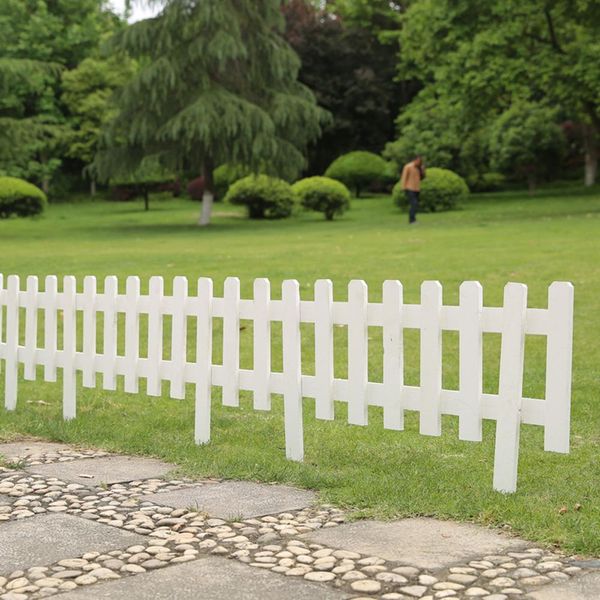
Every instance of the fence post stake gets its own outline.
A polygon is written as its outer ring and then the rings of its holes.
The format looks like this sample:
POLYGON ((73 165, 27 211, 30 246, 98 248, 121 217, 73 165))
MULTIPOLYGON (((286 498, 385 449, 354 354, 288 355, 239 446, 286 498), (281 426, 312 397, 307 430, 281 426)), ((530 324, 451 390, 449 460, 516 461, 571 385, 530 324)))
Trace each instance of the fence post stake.
POLYGON ((317 280, 314 287, 315 325, 315 379, 317 383, 315 403, 316 419, 334 420, 333 381, 334 377, 333 298, 333 286, 331 280, 317 280))
POLYGON ((117 331, 117 310, 118 280, 116 276, 109 276, 105 278, 103 297, 104 295, 104 340, 103 347, 104 363, 103 386, 104 390, 116 390, 117 331))
POLYGON ((208 278, 199 278, 197 292, 199 307, 197 318, 196 350, 197 376, 195 391, 195 442, 199 445, 210 442, 211 420, 212 363, 212 316, 213 282, 208 278))
POLYGON ((76 414, 76 370, 75 365, 76 343, 76 279, 72 276, 66 276, 63 281, 63 399, 63 416, 64 420, 70 420, 75 418, 76 414))
POLYGON ((36 364, 37 344, 38 322, 38 307, 39 299, 38 278, 34 276, 27 277, 26 290, 25 340, 24 359, 24 380, 35 381, 36 377, 36 364))
POLYGON ((224 288, 223 344, 223 368, 225 376, 222 392, 222 402, 224 406, 233 407, 239 407, 239 370, 240 348, 240 321, 239 316, 240 282, 237 277, 229 277, 225 280, 224 288))
POLYGON ((253 333, 253 374, 254 380, 253 405, 255 410, 271 410, 270 380, 271 372, 271 350, 270 291, 270 281, 264 278, 254 280, 253 291, 254 316, 253 333))
POLYGON ((171 359, 172 369, 171 373, 170 396, 175 399, 185 399, 185 368, 187 361, 187 320, 186 309, 188 294, 188 282, 186 277, 179 276, 174 278, 173 283, 173 308, 171 342, 171 359))
POLYGON ((553 282, 549 289, 548 307, 549 317, 549 331, 547 339, 546 382, 546 394, 545 405, 547 410, 544 436, 544 447, 546 451, 551 451, 568 454, 570 445, 570 423, 572 367, 573 321, 574 288, 570 282, 553 282))
POLYGON ((482 380, 483 366, 482 349, 483 345, 482 328, 483 291, 480 282, 470 281, 461 283, 460 292, 459 366, 459 377, 461 405, 461 411, 459 417, 459 439, 467 441, 482 441, 482 411, 481 404, 483 388, 482 380))
POLYGON ((298 461, 302 461, 304 456, 302 389, 301 379, 302 375, 301 353, 300 312, 300 302, 299 283, 294 280, 283 281, 282 292, 282 299, 283 311, 282 318, 283 350, 284 410, 286 450, 287 459, 298 461))
POLYGON ((522 397, 522 384, 524 364, 525 322, 527 303, 527 288, 524 284, 510 283, 505 286, 504 292, 503 321, 500 362, 499 397, 500 412, 497 418, 493 487, 497 491, 508 493, 516 491, 518 468, 522 397))
POLYGON ((384 409, 384 429, 403 430, 404 426, 403 394, 404 378, 403 339, 403 287, 399 281, 390 280, 383 282, 383 380, 385 392, 384 409))
POLYGON ((140 279, 136 276, 129 276, 126 281, 125 332, 125 364, 124 391, 128 393, 138 393, 139 389, 139 375, 138 362, 140 351, 139 303, 140 293, 140 279))
POLYGON ((19 293, 20 281, 18 275, 12 275, 8 277, 7 284, 6 339, 5 391, 5 405, 6 409, 11 411, 16 409, 18 384, 18 353, 19 331, 19 293))
POLYGON ((44 317, 44 348, 46 360, 44 368, 44 380, 48 382, 56 382, 57 378, 56 353, 57 355, 57 339, 58 335, 57 318, 58 309, 57 300, 58 281, 56 276, 47 276, 45 280, 45 291, 46 305, 44 317))
POLYGON ((366 283, 361 280, 352 280, 348 287, 348 306, 349 310, 348 335, 348 387, 349 391, 348 404, 348 423, 358 425, 368 425, 367 387, 368 377, 368 328, 367 319, 368 291, 366 283))
POLYGON ((152 276, 149 282, 149 294, 148 301, 149 305, 148 328, 148 353, 147 390, 147 394, 151 396, 161 396, 162 370, 161 366, 163 353, 163 318, 162 305, 164 290, 164 285, 163 278, 159 276, 152 276))
POLYGON ((87 388, 94 388, 96 385, 96 367, 97 341, 96 310, 95 306, 96 302, 97 287, 96 278, 93 276, 85 276, 83 283, 83 362, 82 385, 87 388))

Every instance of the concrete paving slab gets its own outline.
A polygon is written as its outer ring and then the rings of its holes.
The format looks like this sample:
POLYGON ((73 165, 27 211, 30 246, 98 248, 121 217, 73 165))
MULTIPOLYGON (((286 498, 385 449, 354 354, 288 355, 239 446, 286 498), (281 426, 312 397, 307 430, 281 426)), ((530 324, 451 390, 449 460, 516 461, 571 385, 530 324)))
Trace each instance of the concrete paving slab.
POLYGON ((175 508, 185 508, 194 507, 213 516, 225 519, 250 518, 289 511, 304 508, 315 502, 316 496, 313 492, 280 485, 270 485, 238 481, 227 481, 222 483, 208 484, 162 493, 147 495, 140 498, 140 502, 147 501, 175 508))
POLYGON ((155 459, 120 456, 111 456, 111 457, 78 459, 66 462, 31 466, 26 468, 28 472, 38 474, 47 477, 54 477, 67 481, 90 485, 121 483, 140 479, 161 478, 176 467, 155 459))
POLYGON ((529 593, 529 597, 533 600, 598 600, 600 597, 600 573, 593 573, 588 575, 577 577, 567 582, 549 585, 529 593))
POLYGON ((8 459, 20 459, 28 456, 46 453, 57 452, 72 449, 67 445, 58 443, 35 441, 24 441, 20 442, 0 443, 0 455, 8 459))
POLYGON ((508 548, 526 546, 527 542, 470 524, 465 524, 422 518, 413 518, 394 522, 362 521, 321 530, 302 536, 313 542, 333 547, 376 556, 414 566, 433 570, 443 568, 466 560, 500 552, 508 548))
POLYGON ((131 532, 100 524, 74 516, 58 513, 54 514, 45 514, 22 520, 5 522, 0 527, 0 575, 5 575, 19 569, 23 570, 35 566, 44 566, 66 558, 72 558, 90 551, 106 552, 127 547, 134 544, 147 543, 148 538, 131 532))
POLYGON ((205 557, 194 561, 135 576, 100 584, 59 595, 60 600, 146 600, 198 600, 231 600, 340 600, 348 598, 347 594, 322 585, 276 574, 241 564, 224 558, 205 557))

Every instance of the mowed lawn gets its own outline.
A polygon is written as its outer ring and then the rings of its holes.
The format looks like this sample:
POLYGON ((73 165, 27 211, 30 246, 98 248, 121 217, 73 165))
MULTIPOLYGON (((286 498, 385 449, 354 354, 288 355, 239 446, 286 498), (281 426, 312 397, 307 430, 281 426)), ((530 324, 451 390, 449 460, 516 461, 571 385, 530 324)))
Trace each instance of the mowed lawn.
MULTIPOLYGON (((61 385, 22 382, 16 413, 0 410, 0 440, 29 435, 123 452, 153 455, 178 464, 183 474, 284 482, 318 490, 323 500, 354 509, 357 516, 392 518, 410 515, 432 515, 498 526, 543 543, 560 545, 567 551, 600 556, 600 189, 560 186, 530 196, 519 192, 474 196, 461 211, 420 216, 419 226, 408 228, 406 215, 398 212, 387 196, 353 201, 352 210, 340 220, 328 223, 318 215, 303 213, 286 221, 250 222, 239 208, 217 205, 213 225, 205 230, 195 226, 199 205, 187 200, 156 200, 146 214, 139 203, 91 203, 52 205, 41 219, 0 221, 0 273, 26 275, 140 275, 146 288, 149 275, 164 275, 169 290, 172 276, 211 276, 220 294, 225 276, 239 276, 244 297, 250 297, 254 277, 270 277, 274 296, 279 298, 282 279, 298 278, 304 298, 311 299, 314 279, 332 278, 337 299, 345 299, 348 280, 366 279, 372 300, 379 300, 384 279, 401 279, 407 302, 418 302, 421 281, 435 278, 443 282, 445 303, 457 303, 460 282, 477 279, 484 285, 484 301, 487 306, 501 305, 503 285, 511 280, 529 284, 529 306, 546 307, 547 287, 554 280, 570 280, 576 285, 572 449, 568 456, 543 452, 543 430, 529 425, 522 428, 518 492, 508 497, 492 491, 494 423, 486 423, 483 444, 458 441, 456 419, 444 417, 442 438, 420 437, 416 415, 408 414, 406 432, 384 431, 380 411, 372 407, 369 427, 347 426, 344 403, 336 407, 336 422, 315 421, 313 402, 305 399, 305 463, 285 461, 281 399, 275 398, 272 413, 253 412, 249 394, 243 394, 241 409, 219 407, 219 389, 214 389, 213 442, 204 448, 193 445, 193 388, 184 402, 161 398, 79 389, 78 419, 65 424, 61 419, 61 385)), ((539 337, 527 340, 524 395, 544 397, 545 340, 539 337)), ((484 338, 485 391, 497 391, 499 336, 488 334, 484 338)), ((444 333, 444 388, 458 388, 457 335, 444 333)), ((406 337, 406 381, 418 384, 418 333, 410 330, 406 337)), ((381 331, 370 330, 370 372, 373 381, 381 377, 381 331)), ((346 375, 346 328, 336 329, 336 376, 346 375)), ((241 360, 243 368, 252 368, 251 324, 242 323, 241 360)), ((305 327, 303 349, 308 374, 314 366, 311 330, 305 327)), ((280 328, 274 326, 274 368, 281 368, 280 328)), ((215 360, 219 361, 220 325, 216 324, 215 360)))

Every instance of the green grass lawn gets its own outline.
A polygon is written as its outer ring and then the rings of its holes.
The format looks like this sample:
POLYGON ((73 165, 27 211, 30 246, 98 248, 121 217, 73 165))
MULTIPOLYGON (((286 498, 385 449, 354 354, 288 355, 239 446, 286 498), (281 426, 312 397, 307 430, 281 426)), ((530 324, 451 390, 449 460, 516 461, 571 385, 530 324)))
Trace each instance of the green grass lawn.
MULTIPOLYGON (((572 552, 600 556, 600 190, 563 186, 541 191, 533 197, 517 192, 476 196, 461 211, 420 216, 420 225, 411 228, 386 196, 355 201, 346 217, 330 223, 315 214, 303 214, 282 222, 249 222, 238 208, 216 205, 214 224, 205 230, 195 226, 199 205, 185 200, 157 200, 146 214, 139 204, 97 202, 53 205, 41 219, 0 221, 0 272, 5 274, 127 276, 211 276, 220 294, 225 276, 240 276, 243 296, 250 297, 254 277, 270 277, 276 298, 283 278, 298 278, 304 298, 312 299, 312 282, 320 277, 334 280, 336 298, 345 299, 345 287, 350 278, 366 279, 372 300, 379 300, 384 279, 401 279, 407 302, 418 302, 420 282, 438 278, 444 286, 444 303, 457 303, 459 283, 477 278, 483 284, 485 305, 501 305, 504 283, 515 280, 529 285, 529 306, 546 307, 547 287, 553 280, 570 280, 575 284, 576 308, 573 384, 572 454, 565 456, 543 452, 543 432, 539 427, 523 426, 518 492, 507 497, 492 491, 494 425, 486 422, 483 443, 459 442, 456 419, 445 418, 442 438, 420 437, 416 416, 408 415, 406 432, 383 431, 380 410, 371 408, 371 426, 363 428, 345 424, 345 405, 336 406, 338 418, 333 423, 314 420, 312 401, 306 400, 305 427, 306 458, 302 465, 285 461, 281 399, 275 398, 272 413, 255 413, 246 394, 239 409, 213 408, 213 442, 204 448, 193 445, 193 389, 184 402, 162 399, 88 390, 79 390, 78 419, 66 424, 61 419, 61 388, 59 384, 22 383, 17 411, 10 414, 0 409, 0 438, 9 439, 24 434, 120 451, 158 456, 179 465, 184 474, 285 482, 320 490, 322 499, 355 509, 357 515, 389 518, 410 515, 432 515, 500 526, 542 543, 558 544, 572 552)), ((528 339, 524 394, 543 398, 545 370, 543 338, 528 339)), ((457 335, 444 333, 444 388, 458 387, 457 335)), ((498 335, 485 335, 485 391, 498 390, 498 335)), ((407 333, 407 384, 418 383, 418 338, 415 332, 407 333)), ((375 382, 381 375, 380 330, 372 329, 370 375, 375 382)), ((336 376, 345 376, 345 328, 336 329, 336 376)), ((241 366, 251 368, 251 326, 242 329, 241 366)), ((312 357, 311 332, 307 326, 303 350, 310 373, 312 357)), ((274 344, 274 369, 282 366, 274 344)), ((217 325, 216 360, 220 329, 217 325)), ((275 341, 281 333, 274 325, 275 341)))

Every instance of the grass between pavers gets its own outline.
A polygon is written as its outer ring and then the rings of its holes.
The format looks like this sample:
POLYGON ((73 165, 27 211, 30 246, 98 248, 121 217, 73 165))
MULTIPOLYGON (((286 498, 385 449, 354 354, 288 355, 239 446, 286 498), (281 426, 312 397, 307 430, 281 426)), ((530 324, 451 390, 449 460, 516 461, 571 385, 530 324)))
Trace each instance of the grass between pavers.
MULTIPOLYGON (((406 302, 418 302, 420 282, 438 278, 444 285, 444 303, 457 303, 459 282, 476 279, 483 283, 485 305, 501 305, 503 284, 512 280, 529 284, 529 306, 546 307, 547 286, 554 280, 570 280, 576 285, 572 450, 569 456, 544 453, 542 429, 523 426, 518 493, 506 497, 492 491, 494 424, 485 423, 483 443, 459 442, 455 418, 444 418, 442 438, 420 437, 416 415, 408 414, 405 432, 384 431, 380 409, 371 408, 368 428, 345 424, 346 405, 336 406, 336 422, 315 421, 313 401, 305 400, 305 463, 297 464, 285 460, 281 399, 275 396, 270 414, 252 411, 250 394, 242 394, 241 409, 219 407, 220 390, 215 389, 212 444, 198 449, 193 443, 193 389, 182 402, 161 398, 127 395, 120 391, 79 390, 78 419, 67 424, 60 420, 61 384, 21 383, 17 412, 0 411, 0 439, 25 434, 123 452, 157 456, 180 465, 184 474, 285 482, 319 490, 323 499, 358 509, 358 515, 387 518, 414 515, 430 515, 504 526, 532 540, 561 545, 566 551, 600 555, 600 341, 600 188, 558 187, 530 196, 516 192, 475 196, 462 211, 420 216, 420 224, 412 229, 387 197, 354 200, 352 210, 340 221, 328 222, 310 213, 280 222, 249 222, 236 207, 217 205, 214 223, 208 230, 195 227, 198 205, 181 199, 153 202, 151 211, 144 214, 139 205, 101 202, 51 206, 43 219, 0 221, 0 272, 39 275, 140 275, 145 288, 149 276, 159 274, 168 279, 177 275, 214 277, 217 294, 226 275, 240 276, 243 296, 251 297, 253 277, 270 277, 276 298, 283 278, 298 278, 304 298, 312 299, 312 284, 316 278, 332 278, 337 299, 345 299, 345 286, 351 278, 364 278, 370 286, 370 300, 380 300, 382 280, 399 278, 404 284, 406 302)), ((528 338, 524 395, 544 397, 545 340, 528 338)), ((499 335, 487 334, 484 341, 486 391, 497 391, 499 335)), ((444 387, 456 389, 458 382, 457 335, 444 333, 444 387)), ((406 383, 419 382, 418 334, 407 331, 406 383)), ((380 330, 371 329, 371 381, 381 379, 380 330)), ((346 328, 336 328, 336 376, 345 376, 346 328)), ((251 324, 242 322, 241 366, 251 368, 251 324)), ((309 374, 313 367, 312 330, 306 325, 303 349, 309 374)), ((275 370, 281 368, 281 355, 277 350, 280 327, 273 325, 275 370)), ((220 322, 215 322, 215 361, 219 361, 220 322)), ((193 358, 193 338, 190 334, 190 354, 193 358)))

